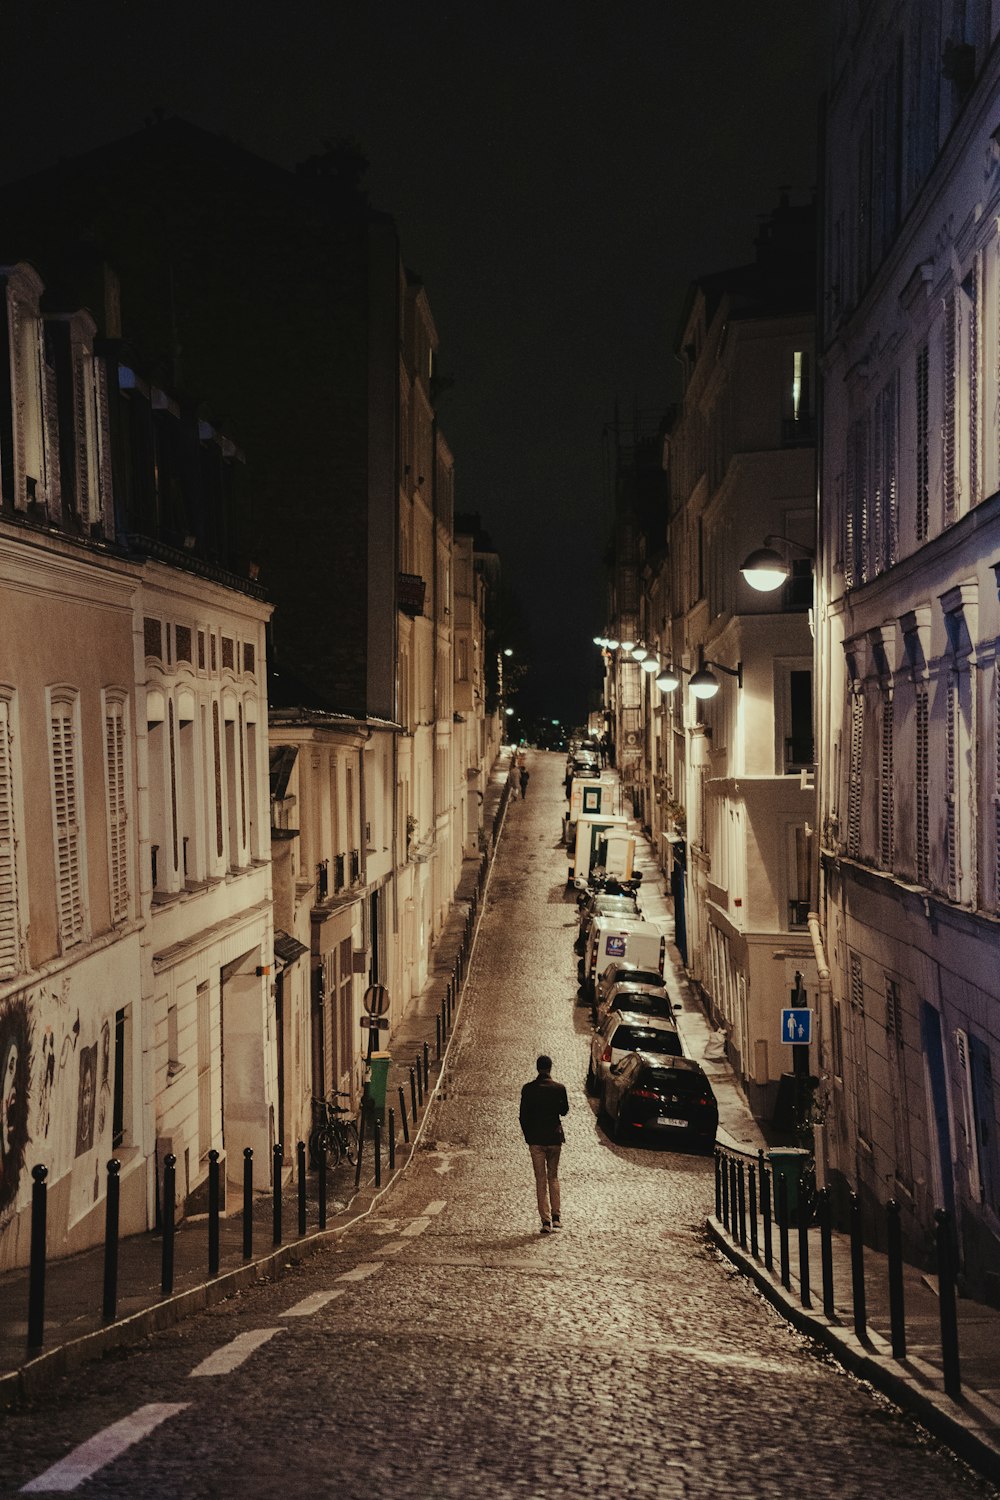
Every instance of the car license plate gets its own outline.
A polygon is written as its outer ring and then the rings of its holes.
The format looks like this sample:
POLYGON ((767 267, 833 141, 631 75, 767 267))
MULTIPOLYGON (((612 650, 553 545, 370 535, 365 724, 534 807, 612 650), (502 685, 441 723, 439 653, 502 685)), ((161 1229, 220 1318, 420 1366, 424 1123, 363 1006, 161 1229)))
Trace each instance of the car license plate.
POLYGON ((658 1115, 655 1123, 659 1126, 687 1128, 689 1122, 687 1120, 663 1115, 658 1115))

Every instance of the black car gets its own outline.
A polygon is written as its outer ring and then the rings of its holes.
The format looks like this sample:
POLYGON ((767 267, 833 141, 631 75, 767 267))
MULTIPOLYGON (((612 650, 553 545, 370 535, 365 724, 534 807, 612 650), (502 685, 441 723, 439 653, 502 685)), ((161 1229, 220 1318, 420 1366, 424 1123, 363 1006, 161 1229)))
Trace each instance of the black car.
POLYGON ((714 1146, 718 1122, 718 1105, 708 1079, 698 1062, 685 1058, 666 1058, 637 1050, 611 1067, 604 1081, 601 1104, 614 1140, 619 1143, 630 1136, 667 1144, 677 1141, 711 1150, 714 1146))

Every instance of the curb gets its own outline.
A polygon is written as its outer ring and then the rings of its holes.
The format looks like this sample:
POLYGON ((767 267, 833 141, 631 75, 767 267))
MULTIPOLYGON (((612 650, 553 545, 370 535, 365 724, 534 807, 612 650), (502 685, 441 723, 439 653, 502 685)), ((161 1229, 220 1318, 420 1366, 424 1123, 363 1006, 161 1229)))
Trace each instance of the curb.
POLYGON ((803 1308, 752 1256, 730 1240, 721 1222, 709 1215, 705 1226, 714 1245, 750 1280, 779 1313, 800 1332, 822 1344, 847 1371, 881 1391, 900 1408, 909 1412, 969 1465, 993 1481, 1000 1481, 1000 1445, 983 1430, 987 1426, 1000 1426, 1000 1411, 984 1398, 972 1392, 953 1401, 932 1388, 941 1381, 940 1371, 914 1356, 899 1362, 891 1358, 889 1342, 871 1330, 867 1344, 860 1342, 854 1332, 816 1312, 803 1308))

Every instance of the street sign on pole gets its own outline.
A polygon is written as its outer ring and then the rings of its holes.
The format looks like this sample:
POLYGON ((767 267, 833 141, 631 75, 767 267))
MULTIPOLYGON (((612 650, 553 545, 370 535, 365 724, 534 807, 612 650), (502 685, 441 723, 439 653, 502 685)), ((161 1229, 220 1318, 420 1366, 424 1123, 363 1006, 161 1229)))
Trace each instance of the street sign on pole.
POLYGON ((367 987, 363 997, 363 1005, 369 1016, 383 1016, 389 1008, 389 993, 385 985, 377 984, 367 987))
POLYGON ((360 1024, 363 1029, 370 1029, 374 1030, 383 1029, 389 1029, 390 1022, 388 1017, 382 1016, 369 1016, 367 1015, 360 1018, 360 1024))
POLYGON ((809 1046, 811 1041, 813 1010, 808 1008, 784 1008, 781 1013, 781 1041, 786 1044, 809 1046))

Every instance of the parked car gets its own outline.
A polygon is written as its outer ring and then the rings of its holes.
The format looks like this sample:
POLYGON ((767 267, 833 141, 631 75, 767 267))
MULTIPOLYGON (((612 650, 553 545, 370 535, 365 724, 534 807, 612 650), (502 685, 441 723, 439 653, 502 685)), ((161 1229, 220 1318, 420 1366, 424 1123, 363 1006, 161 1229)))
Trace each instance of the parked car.
POLYGON ((593 1008, 594 1025, 600 1028, 611 1013, 630 1010, 641 1014, 661 1016, 672 1021, 673 1011, 669 995, 662 982, 655 985, 640 985, 625 981, 610 988, 599 1006, 593 1008))
POLYGON ((662 976, 664 971, 666 948, 665 938, 655 926, 642 920, 629 920, 616 917, 598 917, 592 922, 585 949, 578 966, 578 977, 584 997, 593 1001, 595 993, 595 978, 613 960, 626 960, 644 968, 654 969, 662 976))
POLYGON ((667 1018, 630 1011, 615 1011, 608 1014, 604 1023, 592 1038, 591 1053, 586 1080, 587 1091, 592 1094, 600 1094, 605 1076, 611 1066, 622 1061, 631 1051, 642 1050, 650 1054, 675 1057, 683 1056, 681 1039, 675 1024, 667 1018))
POLYGON ((616 960, 606 966, 595 982, 595 1001, 598 1006, 613 985, 626 982, 638 985, 648 985, 663 986, 663 979, 659 972, 653 968, 641 967, 630 961, 616 960))
POLYGON ((710 1151, 714 1146, 718 1124, 718 1106, 710 1083, 697 1061, 681 1057, 666 1059, 650 1052, 637 1051, 610 1067, 602 1087, 601 1106, 614 1140, 620 1142, 630 1134, 662 1144, 689 1143, 710 1151))

